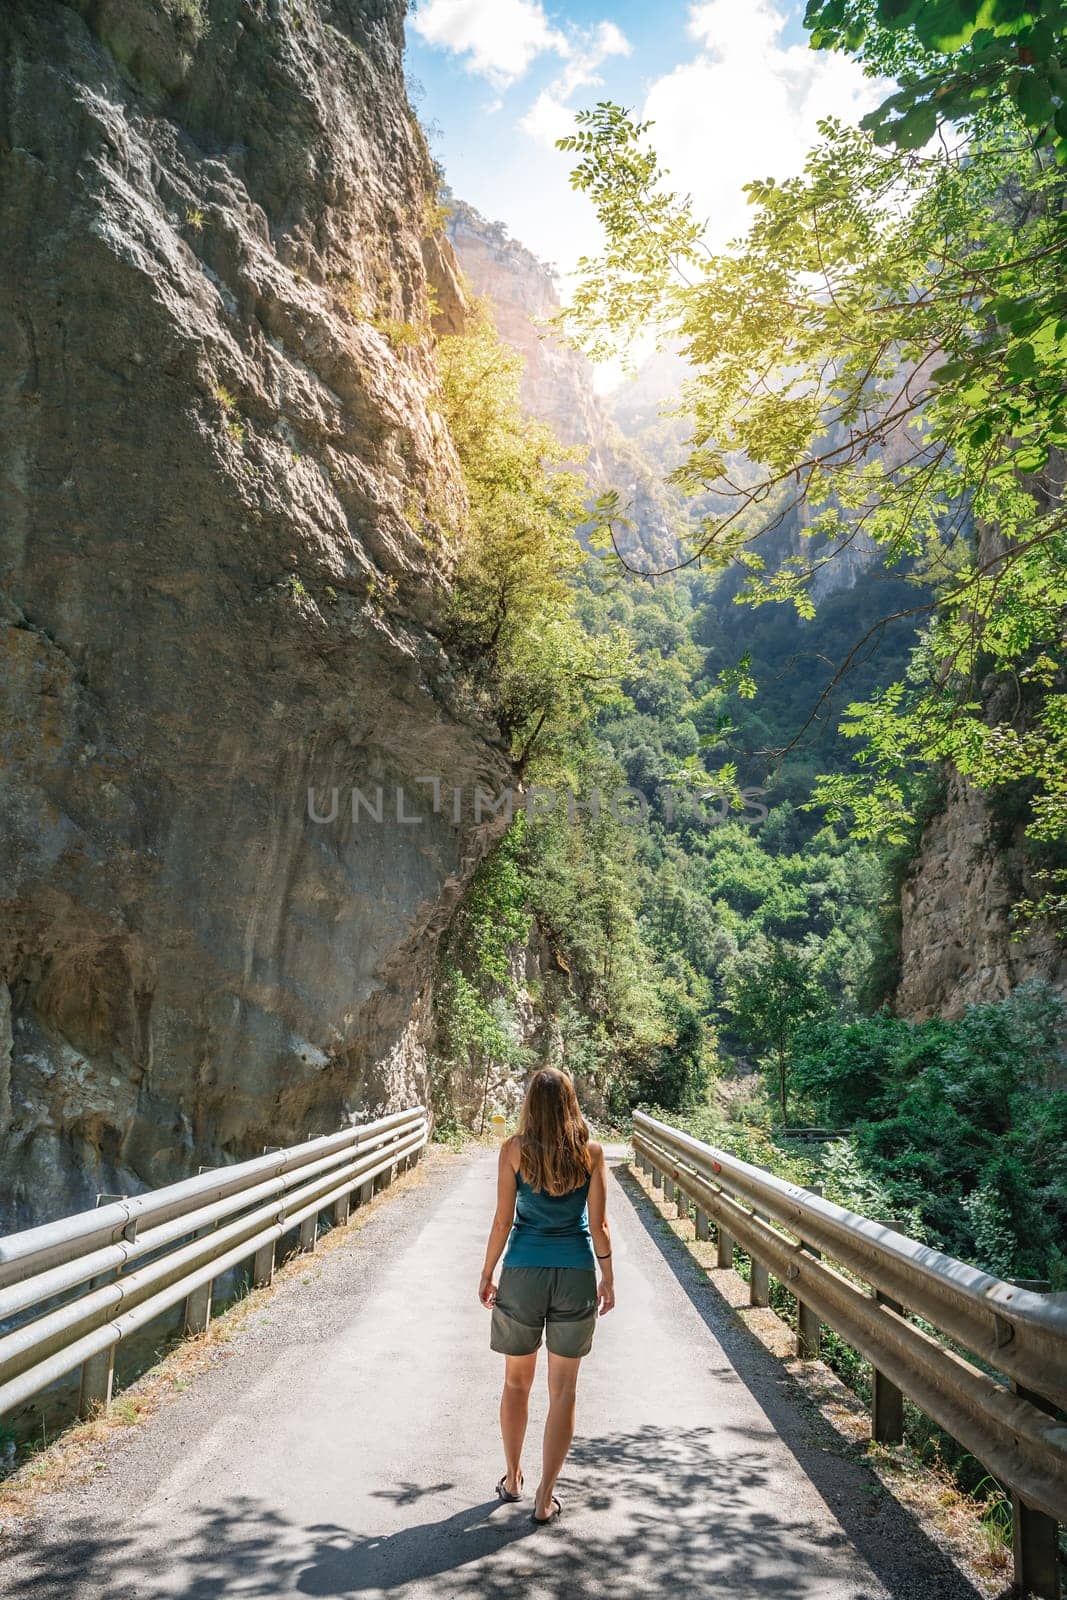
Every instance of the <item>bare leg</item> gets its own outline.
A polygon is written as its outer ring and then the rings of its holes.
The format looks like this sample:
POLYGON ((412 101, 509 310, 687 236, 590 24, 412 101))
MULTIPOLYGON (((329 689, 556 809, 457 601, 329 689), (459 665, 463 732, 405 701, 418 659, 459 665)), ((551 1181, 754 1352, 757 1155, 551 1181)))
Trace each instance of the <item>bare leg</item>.
POLYGON ((551 1512, 553 1490, 569 1450, 573 1434, 577 1377, 581 1359, 558 1356, 550 1352, 548 1358, 549 1410, 544 1431, 542 1475, 535 1499, 534 1515, 543 1518, 551 1512))
POLYGON ((506 1356, 505 1378, 500 1407, 500 1424, 507 1470, 505 1486, 510 1493, 518 1493, 519 1486, 521 1454, 526 1430, 528 1414, 528 1400, 535 1373, 537 1355, 536 1351, 527 1356, 506 1356))

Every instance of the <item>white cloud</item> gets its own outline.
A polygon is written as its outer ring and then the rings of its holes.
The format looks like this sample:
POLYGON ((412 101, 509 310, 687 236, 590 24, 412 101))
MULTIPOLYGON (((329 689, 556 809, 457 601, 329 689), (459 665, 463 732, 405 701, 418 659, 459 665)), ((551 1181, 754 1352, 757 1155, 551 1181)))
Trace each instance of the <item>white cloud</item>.
POLYGON ((502 88, 523 75, 535 57, 547 51, 568 54, 567 39, 550 25, 540 0, 424 0, 410 20, 414 30, 429 44, 466 56, 469 70, 482 74, 502 88))
POLYGON ((539 94, 533 104, 521 120, 519 127, 547 149, 554 149, 557 140, 570 134, 574 127, 574 111, 555 97, 551 91, 545 90, 539 94))
POLYGON ((628 56, 632 51, 629 41, 615 23, 602 20, 594 31, 573 36, 570 45, 568 65, 554 87, 560 99, 566 99, 580 87, 601 82, 596 70, 607 58, 616 55, 628 56))
MULTIPOLYGON (((573 127, 573 112, 566 103, 581 88, 602 83, 597 70, 608 57, 631 54, 631 45, 616 23, 604 19, 591 29, 567 23, 565 32, 551 25, 540 0, 423 0, 412 16, 411 25, 427 44, 464 57, 467 68, 488 78, 500 90, 522 77, 536 58, 550 52, 565 63, 558 76, 542 91, 518 125, 549 150, 573 127)), ((494 113, 503 104, 498 98, 488 109, 494 113)))
POLYGON ((519 124, 520 128, 547 148, 554 149, 556 140, 573 131, 575 111, 566 103, 580 88, 601 84, 603 80, 597 70, 610 56, 631 54, 630 42, 614 22, 604 20, 591 30, 573 30, 565 50, 566 64, 558 77, 540 94, 519 124))
POLYGON ((689 32, 700 44, 699 55, 652 83, 641 116, 655 124, 649 136, 675 187, 692 195, 697 213, 708 218, 708 241, 717 248, 745 231, 750 213, 742 186, 753 179, 771 176, 781 179, 801 171, 806 150, 818 140, 817 121, 830 115, 853 124, 884 97, 886 86, 865 77, 856 62, 841 53, 812 51, 806 43, 783 46, 780 36, 787 18, 772 0, 705 0, 690 7, 689 32))

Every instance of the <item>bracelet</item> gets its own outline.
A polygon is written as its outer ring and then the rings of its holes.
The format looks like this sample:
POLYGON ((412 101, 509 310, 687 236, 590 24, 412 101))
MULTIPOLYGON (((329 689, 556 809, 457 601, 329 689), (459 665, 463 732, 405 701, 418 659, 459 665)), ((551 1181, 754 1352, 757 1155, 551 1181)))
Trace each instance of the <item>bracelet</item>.
POLYGON ((603 1255, 596 1254, 596 1259, 599 1260, 609 1259, 612 1254, 611 1250, 603 1255))

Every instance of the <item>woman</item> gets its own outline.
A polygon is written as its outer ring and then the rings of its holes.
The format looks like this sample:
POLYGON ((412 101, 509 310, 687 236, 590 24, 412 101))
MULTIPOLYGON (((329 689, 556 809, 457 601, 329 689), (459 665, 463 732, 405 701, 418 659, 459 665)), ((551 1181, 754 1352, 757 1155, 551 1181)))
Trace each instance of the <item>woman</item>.
POLYGON ((507 1469, 495 1491, 503 1501, 519 1501, 523 1482, 520 1460, 527 1422, 528 1402, 543 1330, 548 1348, 549 1410, 544 1433, 541 1479, 535 1496, 533 1522, 543 1526, 559 1516, 563 1507, 553 1491, 572 1439, 577 1376, 580 1362, 590 1349, 598 1312, 605 1315, 615 1304, 610 1238, 606 1221, 606 1168, 602 1146, 591 1141, 570 1078, 553 1068, 537 1071, 527 1090, 517 1135, 504 1143, 499 1156, 496 1214, 489 1235, 478 1297, 492 1312, 491 1348, 506 1355, 506 1371, 499 1415, 507 1469), (493 1272, 507 1244, 499 1285, 493 1283, 493 1272), (596 1262, 602 1275, 596 1283, 596 1262))

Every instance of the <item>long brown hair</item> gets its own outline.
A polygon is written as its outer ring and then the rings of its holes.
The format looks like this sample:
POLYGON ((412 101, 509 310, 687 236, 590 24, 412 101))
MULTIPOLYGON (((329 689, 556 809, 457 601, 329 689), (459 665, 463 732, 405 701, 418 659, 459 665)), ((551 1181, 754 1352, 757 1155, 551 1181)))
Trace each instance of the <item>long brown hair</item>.
POLYGON ((589 1130, 580 1109, 572 1081, 565 1073, 553 1068, 544 1068, 535 1073, 528 1086, 519 1121, 520 1169, 523 1179, 533 1188, 556 1196, 568 1193, 583 1184, 590 1176, 592 1164, 588 1148, 589 1130))

